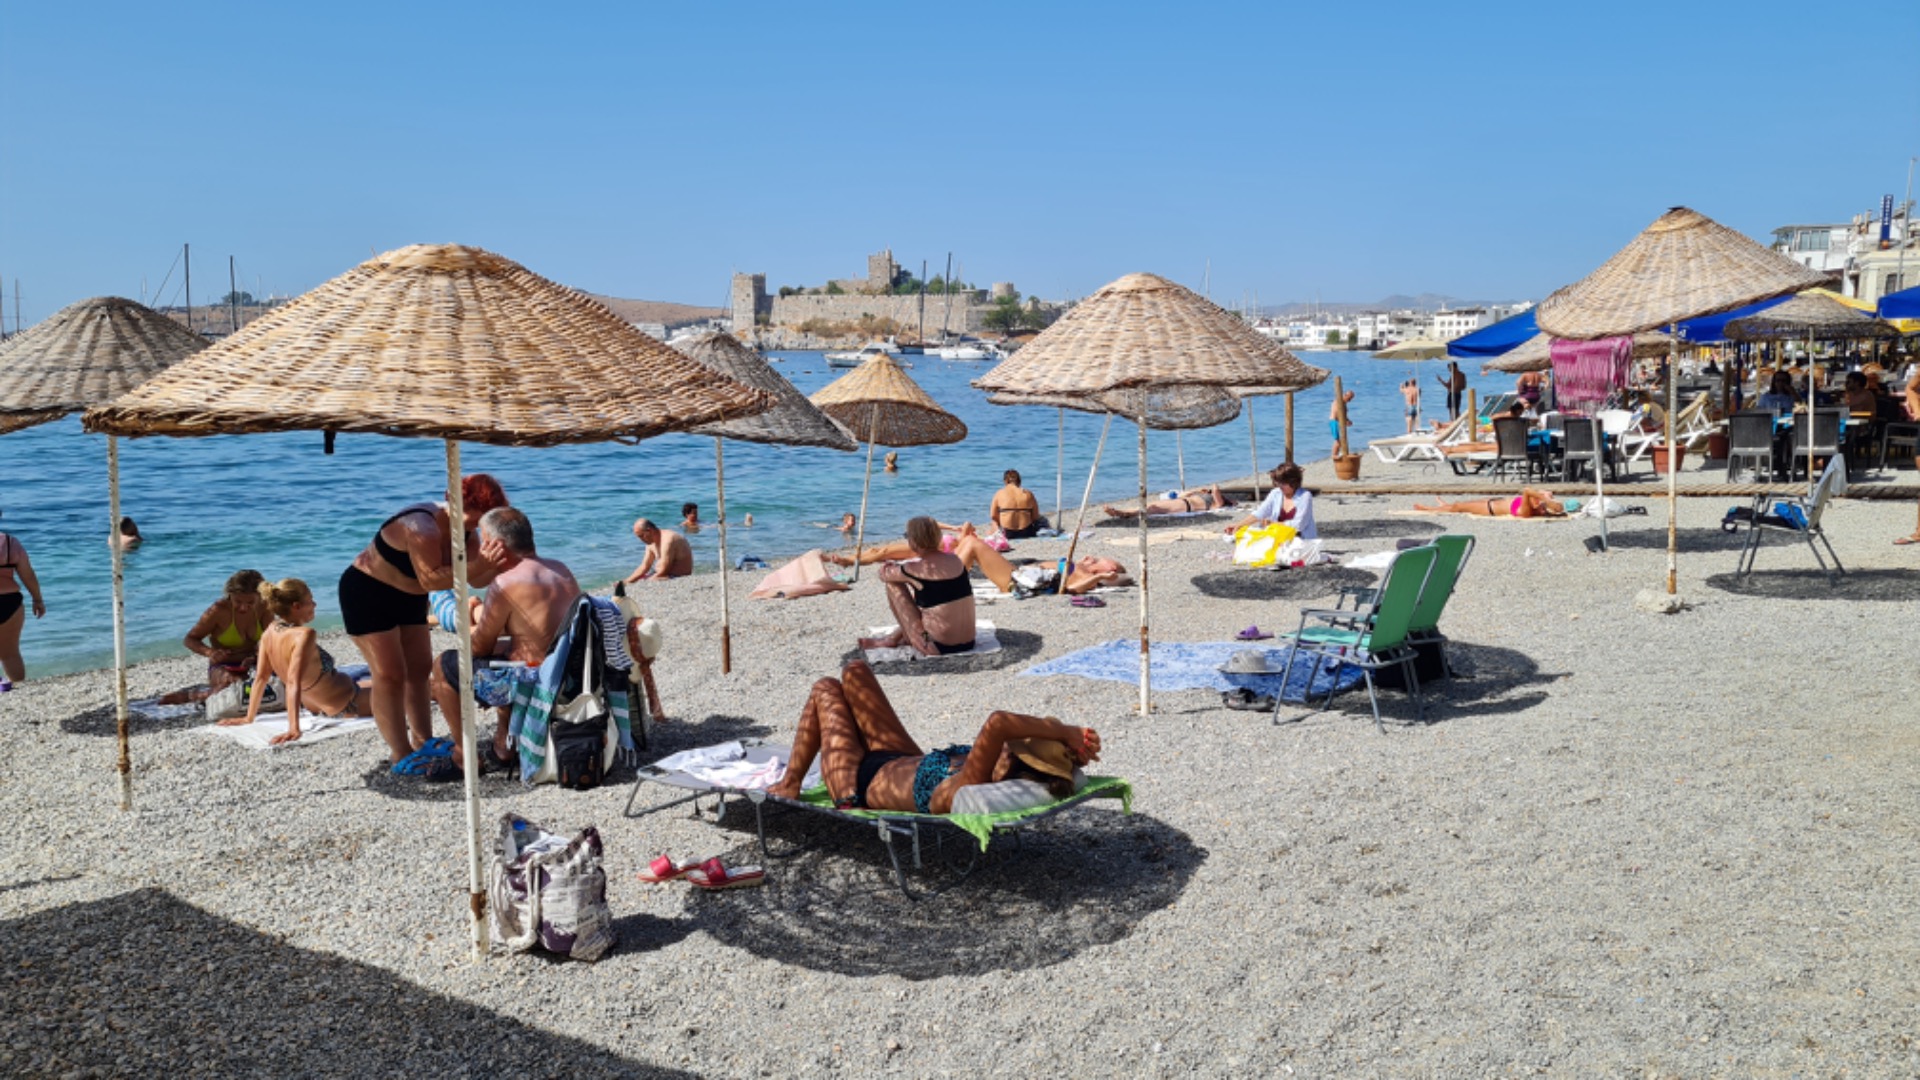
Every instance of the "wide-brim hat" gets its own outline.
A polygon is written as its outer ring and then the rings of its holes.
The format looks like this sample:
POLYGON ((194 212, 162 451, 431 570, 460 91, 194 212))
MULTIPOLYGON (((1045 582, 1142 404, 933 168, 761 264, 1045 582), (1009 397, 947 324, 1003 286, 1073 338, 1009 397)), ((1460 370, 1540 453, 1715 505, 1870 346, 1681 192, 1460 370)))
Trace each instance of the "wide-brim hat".
POLYGON ((1053 739, 1023 738, 1008 741, 1007 749, 1014 759, 1039 772, 1069 780, 1073 780, 1075 764, 1065 743, 1053 739))

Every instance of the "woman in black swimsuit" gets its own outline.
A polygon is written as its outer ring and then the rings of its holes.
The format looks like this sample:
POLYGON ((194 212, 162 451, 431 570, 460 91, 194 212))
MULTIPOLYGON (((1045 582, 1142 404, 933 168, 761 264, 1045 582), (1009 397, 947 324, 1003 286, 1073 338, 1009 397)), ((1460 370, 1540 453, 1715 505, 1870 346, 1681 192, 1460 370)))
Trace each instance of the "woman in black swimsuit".
POLYGON ((19 644, 25 620, 21 587, 31 596, 33 613, 36 618, 43 617, 46 610, 38 581, 26 551, 19 541, 6 533, 0 531, 0 670, 10 682, 19 682, 25 679, 26 671, 19 644))
POLYGON ((904 536, 913 558, 903 562, 885 562, 879 575, 887 590, 888 601, 899 627, 893 634, 878 638, 859 639, 861 649, 909 646, 926 656, 967 651, 974 647, 975 603, 966 563, 958 556, 941 552, 941 528, 934 518, 922 516, 909 520, 904 536))
POLYGON ((1067 725, 1056 719, 999 711, 992 712, 972 743, 924 752, 906 731, 870 668, 861 661, 848 664, 839 679, 824 678, 815 683, 798 725, 786 774, 768 792, 778 797, 799 798, 802 780, 818 756, 823 780, 838 807, 940 814, 951 812, 954 795, 963 787, 997 782, 1010 777, 1038 780, 1058 799, 1074 791, 1071 769, 1098 760, 1102 741, 1093 729, 1067 725))
MULTIPOLYGON (((415 504, 383 521, 374 538, 339 578, 339 600, 346 631, 352 636, 372 674, 372 713, 396 764, 432 736, 429 685, 432 657, 427 592, 453 587, 448 510, 441 504, 415 504)), ((478 588, 489 584, 498 571, 481 557, 476 527, 485 511, 508 504, 499 482, 485 473, 463 478, 462 491, 469 583, 478 588)))

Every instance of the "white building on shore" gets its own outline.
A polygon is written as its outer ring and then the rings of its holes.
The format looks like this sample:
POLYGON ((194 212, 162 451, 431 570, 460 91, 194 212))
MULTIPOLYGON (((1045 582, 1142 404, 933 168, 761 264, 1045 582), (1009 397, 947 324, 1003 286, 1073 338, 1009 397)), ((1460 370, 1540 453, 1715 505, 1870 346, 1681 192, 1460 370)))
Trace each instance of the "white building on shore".
POLYGON ((1773 230, 1773 249, 1815 271, 1839 275, 1839 291, 1845 296, 1873 302, 1885 294, 1920 283, 1920 247, 1915 247, 1909 227, 1912 205, 1896 206, 1889 197, 1879 209, 1857 214, 1846 223, 1787 224, 1773 230), (1904 268, 1900 257, 1903 247, 1907 253, 1904 268), (1883 223, 1887 239, 1881 240, 1883 223))

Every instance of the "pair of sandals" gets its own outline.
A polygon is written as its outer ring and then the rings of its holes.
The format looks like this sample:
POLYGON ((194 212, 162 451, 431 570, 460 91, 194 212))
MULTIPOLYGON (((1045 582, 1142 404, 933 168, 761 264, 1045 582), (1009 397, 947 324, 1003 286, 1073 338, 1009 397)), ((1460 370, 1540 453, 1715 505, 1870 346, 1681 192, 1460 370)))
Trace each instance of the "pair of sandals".
POLYGON ((434 783, 443 783, 461 780, 464 771, 452 761, 453 741, 445 738, 433 738, 390 767, 390 773, 395 776, 419 779, 434 783))
POLYGON ((1920 545, 1920 533, 1897 538, 1892 541, 1893 545, 1900 546, 1920 545))
POLYGON ((639 880, 653 885, 683 879, 703 890, 713 891, 764 885, 766 871, 756 866, 727 868, 717 856, 699 863, 691 862, 681 863, 663 854, 654 859, 647 869, 636 874, 639 880))

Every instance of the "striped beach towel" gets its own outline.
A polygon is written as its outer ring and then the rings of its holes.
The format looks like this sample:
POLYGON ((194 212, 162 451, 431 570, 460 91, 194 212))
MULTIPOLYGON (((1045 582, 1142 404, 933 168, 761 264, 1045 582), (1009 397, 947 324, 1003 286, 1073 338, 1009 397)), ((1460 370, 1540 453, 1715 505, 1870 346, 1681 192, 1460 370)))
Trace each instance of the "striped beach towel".
MULTIPOLYGON (((560 693, 575 630, 587 624, 581 617, 581 606, 589 603, 588 598, 581 597, 534 679, 516 682, 511 702, 510 739, 520 755, 522 782, 530 785, 546 762, 549 724, 560 693)), ((637 760, 637 749, 632 738, 630 697, 627 691, 605 689, 605 698, 618 730, 622 760, 637 760)))

